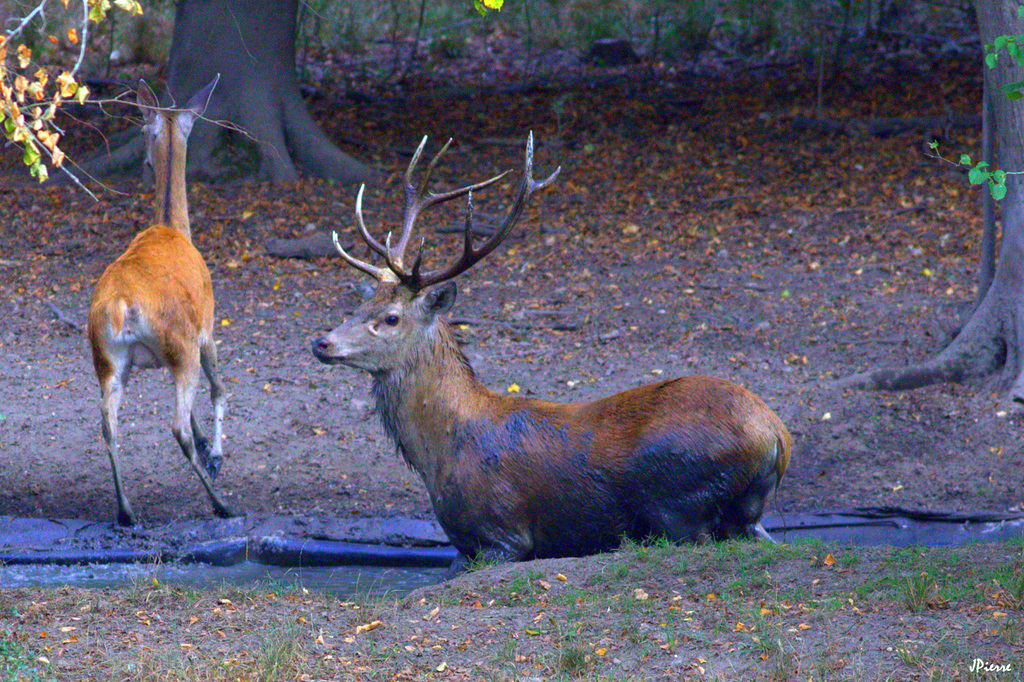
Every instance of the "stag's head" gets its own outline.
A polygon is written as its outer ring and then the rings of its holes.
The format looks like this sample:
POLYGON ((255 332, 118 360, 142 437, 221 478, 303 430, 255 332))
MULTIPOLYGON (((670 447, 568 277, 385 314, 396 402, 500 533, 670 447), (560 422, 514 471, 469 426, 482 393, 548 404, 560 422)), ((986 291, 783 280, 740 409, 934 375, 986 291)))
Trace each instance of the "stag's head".
POLYGON ((372 251, 384 258, 385 266, 379 267, 353 257, 341 246, 335 232, 334 243, 343 259, 350 265, 375 279, 377 283, 374 296, 359 307, 346 322, 312 343, 312 353, 324 364, 345 364, 374 373, 391 371, 403 366, 433 339, 438 316, 448 311, 454 303, 456 292, 455 278, 491 253, 508 235, 520 217, 529 194, 550 184, 559 173, 560 168, 540 182, 533 179, 533 138, 531 133, 527 140, 523 178, 511 209, 503 221, 479 248, 473 245, 473 211, 472 192, 488 186, 505 177, 507 171, 485 181, 439 194, 428 191, 431 173, 450 144, 451 140, 432 158, 418 185, 414 185, 412 177, 428 139, 424 137, 405 173, 406 204, 401 231, 397 243, 393 245, 390 231, 383 243, 374 238, 366 228, 362 213, 362 200, 365 186, 360 188, 356 201, 356 215, 360 233, 372 251), (427 272, 422 271, 423 238, 410 260, 407 253, 415 222, 421 210, 459 197, 467 195, 468 207, 460 257, 449 266, 427 272))

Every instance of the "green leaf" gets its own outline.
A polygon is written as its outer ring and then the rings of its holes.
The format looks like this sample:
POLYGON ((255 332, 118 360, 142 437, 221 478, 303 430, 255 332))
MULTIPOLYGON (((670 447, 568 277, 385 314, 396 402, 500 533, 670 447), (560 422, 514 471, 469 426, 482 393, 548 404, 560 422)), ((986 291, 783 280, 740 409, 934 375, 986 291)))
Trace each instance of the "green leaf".
POLYGON ((990 52, 985 55, 985 61, 986 65, 990 68, 994 68, 997 64, 998 60, 998 53, 990 52))
POLYGON ((28 140, 25 145, 23 159, 24 164, 28 166, 32 166, 40 160, 40 152, 34 143, 30 140, 28 140))
POLYGON ((933 140, 933 141, 929 142, 929 146, 933 151, 937 151, 939 144, 938 142, 933 140))
POLYGON ((1024 19, 1024 5, 1018 5, 1017 11, 1018 13, 1018 17, 1024 19))
POLYGON ((1015 91, 1005 93, 1007 98, 1010 101, 1015 101, 1024 98, 1024 92, 1023 94, 1020 89, 1015 91))
POLYGON ((1004 34, 995 37, 992 51, 997 53, 1004 49, 1011 37, 1004 34))
POLYGON ((969 166, 973 166, 970 156, 964 153, 960 158, 960 165, 969 166))
POLYGON ((978 167, 974 167, 969 171, 968 176, 969 182, 974 185, 979 185, 984 183, 990 179, 991 174, 982 170, 978 167))
POLYGON ((996 201, 1002 200, 1005 196, 1007 191, 1005 184, 991 183, 990 182, 989 187, 991 195, 996 201))

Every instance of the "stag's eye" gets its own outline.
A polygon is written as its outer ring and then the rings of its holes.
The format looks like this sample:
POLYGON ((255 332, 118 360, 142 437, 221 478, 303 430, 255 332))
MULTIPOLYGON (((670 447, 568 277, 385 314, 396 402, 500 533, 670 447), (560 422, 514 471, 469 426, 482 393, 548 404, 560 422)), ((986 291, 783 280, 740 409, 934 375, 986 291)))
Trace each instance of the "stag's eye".
POLYGON ((392 314, 387 316, 384 320, 385 324, 392 327, 399 325, 399 316, 392 314))

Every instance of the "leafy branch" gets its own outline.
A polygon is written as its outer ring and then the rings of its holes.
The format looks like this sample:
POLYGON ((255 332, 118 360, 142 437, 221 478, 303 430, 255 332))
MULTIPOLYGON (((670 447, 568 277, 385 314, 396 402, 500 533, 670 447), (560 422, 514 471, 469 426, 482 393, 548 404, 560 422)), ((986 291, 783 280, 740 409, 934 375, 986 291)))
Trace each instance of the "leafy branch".
POLYGON ((928 143, 936 159, 960 167, 968 167, 968 179, 971 184, 976 185, 987 184, 992 197, 997 200, 1001 200, 1006 195, 1006 177, 1012 175, 1023 175, 1024 171, 1007 171, 1000 169, 990 170, 988 162, 982 161, 975 164, 968 154, 962 154, 958 163, 942 156, 938 149, 938 142, 932 141, 928 143))
MULTIPOLYGON (((1000 169, 991 170, 989 162, 983 161, 973 163, 970 155, 962 154, 957 165, 969 168, 968 175, 969 182, 974 185, 987 184, 992 197, 998 201, 1006 196, 1006 178, 1011 175, 1023 175, 1024 171, 1007 171, 1000 169)), ((985 65, 992 70, 997 66, 1000 56, 1004 52, 1020 66, 1024 66, 1024 34, 1016 35, 1001 35, 994 38, 993 42, 985 45, 985 65)), ((1011 102, 1024 98, 1024 79, 1000 85, 1000 90, 1011 102)), ((937 149, 939 143, 932 141, 929 145, 937 158, 945 162, 954 163, 941 156, 937 149)), ((1024 5, 1019 5, 1017 11, 1018 17, 1024 19, 1024 5)))
MULTIPOLYGON (((60 169, 77 181, 76 177, 62 166, 66 155, 59 145, 63 132, 55 122, 57 110, 68 100, 86 103, 89 93, 88 88, 78 80, 78 73, 84 61, 90 25, 102 22, 113 8, 133 14, 142 14, 138 0, 73 0, 81 8, 80 19, 65 31, 66 42, 79 47, 73 64, 67 69, 48 68, 38 64, 32 48, 27 44, 26 35, 35 20, 45 18, 48 7, 54 4, 51 0, 39 0, 12 29, 0 35, 0 135, 22 149, 24 162, 32 176, 43 182, 49 177, 49 167, 60 169)), ((52 34, 45 36, 51 44, 59 44, 59 38, 52 34)), ((59 0, 66 11, 72 0, 59 0)))

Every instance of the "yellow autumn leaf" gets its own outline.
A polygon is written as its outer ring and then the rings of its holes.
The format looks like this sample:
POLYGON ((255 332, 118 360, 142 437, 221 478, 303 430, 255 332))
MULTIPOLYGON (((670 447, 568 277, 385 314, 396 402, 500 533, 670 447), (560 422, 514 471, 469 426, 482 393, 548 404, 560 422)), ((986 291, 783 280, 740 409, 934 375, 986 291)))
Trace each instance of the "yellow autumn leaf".
POLYGON ((519 385, 515 383, 513 383, 507 388, 507 392, 511 394, 512 393, 519 393, 521 389, 519 385))
POLYGON ((927 277, 931 277, 933 276, 933 272, 929 267, 928 269, 927 267, 922 270, 922 274, 927 277))
POLYGON ((599 656, 605 656, 607 652, 607 649, 603 647, 599 647, 601 648, 596 649, 594 653, 599 656))
POLYGON ((77 45, 79 41, 78 33, 76 28, 72 27, 67 30, 66 36, 69 42, 73 45, 77 45))
POLYGON ((280 281, 275 281, 271 288, 275 291, 276 291, 280 289, 282 285, 280 281))
POLYGON ((48 149, 52 151, 54 149, 59 138, 59 134, 51 131, 43 129, 37 133, 37 137, 42 144, 48 149))
POLYGON ((233 322, 228 318, 223 318, 221 321, 221 326, 224 327, 230 326, 233 322))
POLYGON ((247 210, 242 212, 241 216, 242 220, 246 220, 251 217, 255 213, 251 210, 247 210))
POLYGON ((23 44, 18 46, 17 51, 19 63, 19 67, 24 69, 28 66, 31 60, 32 50, 23 44))
POLYGON ((59 90, 59 94, 63 97, 72 97, 78 89, 79 86, 74 77, 70 72, 64 70, 57 78, 57 82, 59 90))
POLYGON ((835 565, 836 561, 832 554, 828 553, 823 561, 824 565, 829 566, 835 565))
POLYGON ((114 0, 114 4, 121 9, 134 15, 142 15, 143 10, 140 4, 137 0, 114 0))
POLYGON ((376 620, 362 625, 358 625, 355 629, 355 633, 358 634, 365 632, 371 631, 380 627, 384 624, 379 620, 376 620))
POLYGON ((474 0, 474 7, 481 16, 485 16, 489 10, 500 10, 503 4, 503 0, 474 0))

